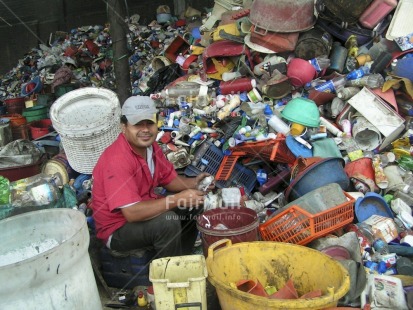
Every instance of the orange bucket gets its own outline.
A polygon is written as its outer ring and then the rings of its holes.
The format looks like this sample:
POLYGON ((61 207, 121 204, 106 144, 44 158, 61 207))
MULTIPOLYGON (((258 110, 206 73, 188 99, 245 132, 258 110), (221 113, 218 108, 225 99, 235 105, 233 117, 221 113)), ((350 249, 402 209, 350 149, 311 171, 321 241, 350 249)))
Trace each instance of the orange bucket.
POLYGON ((7 118, 11 121, 10 122, 11 127, 16 127, 27 124, 27 121, 25 117, 20 114, 8 114, 1 117, 6 118, 7 118))
POLYGON ((30 130, 32 139, 36 139, 45 135, 49 133, 52 125, 52 121, 49 119, 41 119, 43 120, 39 120, 31 122, 29 125, 30 130))

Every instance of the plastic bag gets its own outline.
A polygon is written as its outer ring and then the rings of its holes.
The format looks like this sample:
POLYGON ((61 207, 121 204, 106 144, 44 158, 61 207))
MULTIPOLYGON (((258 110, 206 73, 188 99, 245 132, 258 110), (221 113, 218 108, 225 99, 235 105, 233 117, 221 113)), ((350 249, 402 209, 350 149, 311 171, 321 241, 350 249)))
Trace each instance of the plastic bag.
POLYGON ((33 176, 15 181, 10 183, 11 203, 13 207, 43 206, 54 204, 60 200, 61 193, 58 187, 54 181, 53 177, 43 174, 38 174, 33 176))
POLYGON ((397 160, 396 161, 401 168, 405 170, 412 170, 413 172, 413 157, 411 156, 403 155, 397 160))
POLYGON ((179 70, 179 65, 175 63, 161 68, 158 70, 152 75, 147 83, 148 89, 146 90, 145 91, 143 95, 148 95, 154 93, 160 92, 162 90, 169 84, 174 81, 179 77, 180 77, 179 70))
POLYGON ((28 140, 23 139, 19 139, 9 143, 0 149, 0 168, 5 168, 14 167, 18 166, 31 164, 37 162, 40 158, 42 154, 35 144, 28 140))
POLYGON ((10 181, 6 178, 2 176, 0 176, 0 205, 8 205, 10 201, 10 181))

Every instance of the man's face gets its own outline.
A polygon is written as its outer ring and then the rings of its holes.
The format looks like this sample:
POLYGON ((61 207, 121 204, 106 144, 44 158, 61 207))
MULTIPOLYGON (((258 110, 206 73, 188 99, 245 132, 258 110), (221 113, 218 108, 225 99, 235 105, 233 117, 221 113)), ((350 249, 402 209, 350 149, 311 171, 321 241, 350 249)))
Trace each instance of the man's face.
POLYGON ((156 138, 158 131, 157 124, 152 121, 148 120, 144 120, 134 125, 133 125, 128 122, 126 125, 122 123, 122 130, 127 140, 135 151, 139 152, 144 150, 154 142, 156 138))

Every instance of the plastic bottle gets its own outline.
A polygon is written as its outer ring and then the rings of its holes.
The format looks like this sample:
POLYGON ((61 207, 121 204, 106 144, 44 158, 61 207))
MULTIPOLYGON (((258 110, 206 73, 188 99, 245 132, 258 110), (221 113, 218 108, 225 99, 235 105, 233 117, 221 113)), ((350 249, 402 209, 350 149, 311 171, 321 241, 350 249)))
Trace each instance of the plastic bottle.
POLYGON ((387 38, 383 38, 378 42, 374 43, 368 51, 368 53, 374 61, 378 60, 381 53, 384 52, 393 53, 391 52, 399 51, 400 49, 396 43, 395 41, 391 41, 386 39, 387 38))
POLYGON ((353 58, 357 56, 358 54, 358 49, 357 36, 355 35, 350 35, 347 39, 344 45, 348 50, 348 56, 353 58))
POLYGON ((400 167, 405 170, 408 170, 413 171, 413 157, 408 155, 401 155, 399 159, 397 160, 396 160, 399 166, 400 167))
POLYGON ((410 212, 403 210, 401 210, 396 216, 403 224, 406 228, 411 229, 413 226, 413 217, 411 213, 411 210, 410 212))
POLYGON ((219 83, 220 94, 225 95, 234 94, 242 92, 248 92, 250 91, 257 86, 257 84, 256 80, 249 77, 242 77, 237 79, 229 81, 223 81, 219 83))
POLYGON ((385 271, 386 273, 386 265, 384 262, 380 262, 378 263, 374 261, 367 260, 366 262, 365 260, 364 266, 368 269, 370 273, 376 273, 383 274, 385 271))
POLYGON ((373 73, 379 73, 383 71, 391 61, 392 59, 392 54, 388 52, 384 51, 382 51, 379 55, 377 59, 373 61, 373 62, 371 65, 370 72, 373 73))
POLYGON ((357 79, 369 74, 370 72, 370 68, 367 66, 362 66, 357 69, 352 71, 346 75, 346 77, 348 80, 352 80, 357 79))
POLYGON ((314 87, 314 89, 321 92, 325 92, 329 93, 336 92, 346 84, 346 78, 342 76, 338 76, 340 77, 336 77, 328 81, 314 87))
POLYGON ((371 74, 367 76, 366 76, 353 80, 349 80, 344 84, 347 86, 359 86, 361 87, 366 86, 370 88, 377 88, 381 87, 384 83, 384 79, 382 75, 380 74, 371 74))
POLYGON ((140 307, 145 307, 149 304, 148 303, 147 299, 144 293, 142 292, 144 291, 140 291, 138 292, 137 301, 137 305, 140 307))
POLYGON ((337 97, 343 100, 347 100, 354 96, 355 95, 360 91, 360 88, 356 87, 344 87, 337 91, 337 97))
POLYGON ((268 58, 266 58, 260 63, 256 65, 255 66, 253 70, 254 74, 258 76, 259 76, 263 75, 264 71, 264 66, 265 64, 274 65, 282 62, 286 62, 286 61, 283 57, 275 55, 268 58))
POLYGON ((167 88, 165 91, 166 95, 170 97, 191 96, 206 95, 207 91, 208 91, 208 87, 204 85, 198 85, 200 86, 188 87, 175 87, 167 88))
POLYGON ((325 126, 328 131, 334 135, 338 137, 342 137, 346 134, 340 130, 326 119, 322 117, 320 117, 320 124, 325 126))
POLYGON ((335 71, 339 73, 342 73, 344 69, 345 63, 347 58, 348 50, 343 46, 342 46, 340 42, 336 41, 335 41, 332 46, 331 52, 330 52, 329 56, 331 63, 329 69, 331 71, 335 71))
POLYGON ((344 108, 345 106, 345 102, 340 98, 336 97, 332 100, 331 105, 331 118, 335 119, 340 113, 344 108))
POLYGON ((362 13, 359 18, 359 22, 364 28, 372 29, 378 25, 397 5, 397 0, 374 0, 362 13))
POLYGON ((377 154, 373 156, 372 160, 372 164, 375 175, 375 182, 377 186, 381 189, 384 189, 388 187, 389 181, 387 175, 384 173, 383 166, 380 155, 378 154, 377 154))
POLYGON ((389 248, 387 242, 380 238, 376 239, 375 239, 373 243, 373 248, 374 246, 375 251, 382 255, 388 254, 389 252, 389 248))
POLYGON ((175 98, 183 96, 205 96, 207 95, 209 90, 208 86, 199 84, 194 82, 186 82, 181 84, 169 87, 164 90, 159 94, 158 94, 161 98, 165 98, 169 97, 171 98, 175 98))
POLYGON ((399 198, 404 202, 411 207, 413 206, 413 196, 412 196, 407 193, 406 193, 402 190, 396 190, 394 193, 394 198, 399 198))
POLYGON ((268 178, 268 176, 265 170, 263 169, 258 169, 256 173, 257 179, 257 180, 260 185, 261 186, 267 182, 268 178))
POLYGON ((325 69, 329 67, 331 62, 327 55, 321 55, 321 56, 308 60, 311 65, 315 68, 317 72, 320 72, 325 69))
POLYGON ((235 95, 229 100, 228 104, 223 107, 217 114, 217 118, 221 120, 230 115, 230 112, 234 109, 239 106, 241 102, 240 97, 239 95, 235 95))
POLYGON ((268 122, 268 124, 272 129, 278 133, 283 133, 284 135, 288 135, 290 131, 290 127, 278 116, 275 114, 273 115, 272 115, 268 122))
POLYGON ((359 223, 357 223, 356 226, 359 232, 360 233, 361 233, 364 238, 363 239, 365 243, 365 247, 372 247, 375 239, 373 231, 371 226, 363 222, 359 223))
POLYGON ((8 205, 10 201, 10 181, 6 178, 2 176, 0 176, 0 205, 8 205))
POLYGON ((346 66, 347 71, 350 72, 356 69, 358 66, 359 65, 357 59, 355 57, 349 56, 348 55, 346 62, 345 66, 346 66))
POLYGON ((265 117, 268 123, 269 120, 272 116, 274 114, 273 111, 269 105, 267 105, 269 104, 265 105, 264 112, 265 117))
POLYGON ((374 233, 374 231, 371 225, 364 223, 366 222, 362 222, 356 224, 360 231, 366 238, 369 244, 374 248, 376 252, 383 255, 389 253, 389 250, 387 242, 380 236, 374 233))
POLYGON ((222 79, 224 82, 233 80, 241 77, 242 76, 240 72, 236 71, 234 72, 224 72, 222 75, 222 79))
POLYGON ((368 51, 367 49, 365 53, 361 53, 356 57, 355 58, 357 67, 365 65, 367 63, 371 62, 372 60, 371 56, 368 53, 367 55, 368 51))
POLYGON ((411 173, 407 173, 405 177, 403 181, 404 181, 405 185, 402 190, 404 193, 409 194, 413 196, 413 177, 411 173))

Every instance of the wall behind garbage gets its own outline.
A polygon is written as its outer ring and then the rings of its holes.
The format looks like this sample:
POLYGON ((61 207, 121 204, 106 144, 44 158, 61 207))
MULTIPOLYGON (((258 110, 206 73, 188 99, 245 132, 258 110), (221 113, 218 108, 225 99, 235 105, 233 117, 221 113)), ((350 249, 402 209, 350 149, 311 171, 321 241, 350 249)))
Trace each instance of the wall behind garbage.
MULTIPOLYGON (((74 28, 89 25, 104 25, 107 21, 106 4, 106 0, 3 0, 0 4, 0 74, 4 74, 16 66, 18 60, 24 58, 24 55, 40 43, 47 44, 50 34, 56 31, 69 31, 74 28)), ((118 0, 121 1, 126 1, 129 13, 129 15, 138 14, 141 16, 140 23, 144 25, 156 18, 156 8, 160 5, 168 5, 173 12, 174 6, 174 0, 118 0)), ((213 7, 213 0, 199 0, 194 3, 190 1, 186 0, 187 4, 204 12, 203 7, 213 7)))

